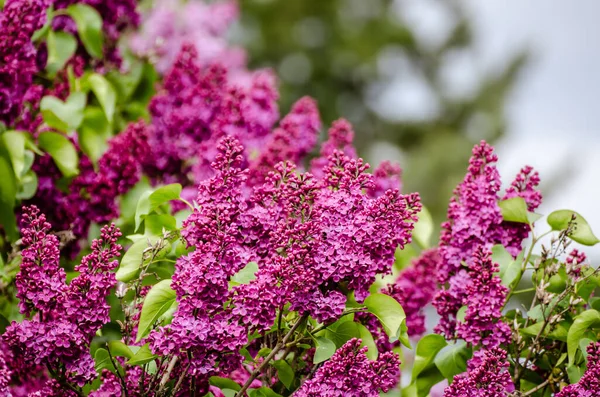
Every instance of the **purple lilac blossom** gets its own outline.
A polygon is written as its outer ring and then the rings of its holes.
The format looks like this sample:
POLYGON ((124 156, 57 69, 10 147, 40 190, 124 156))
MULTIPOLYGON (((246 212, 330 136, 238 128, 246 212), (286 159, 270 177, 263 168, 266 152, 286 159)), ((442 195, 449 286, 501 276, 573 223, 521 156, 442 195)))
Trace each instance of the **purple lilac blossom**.
POLYGON ((84 257, 76 269, 80 274, 67 286, 64 270, 59 266, 58 239, 49 233, 50 225, 36 207, 24 208, 21 222, 23 251, 23 265, 17 277, 17 295, 21 300, 20 310, 27 318, 21 322, 11 322, 2 338, 4 343, 10 348, 13 356, 25 360, 29 366, 44 365, 53 370, 64 367, 64 373, 68 382, 81 386, 95 378, 94 362, 89 352, 89 345, 97 330, 109 320, 108 313, 109 307, 105 301, 109 291, 115 284, 113 271, 119 263, 111 258, 118 255, 121 248, 116 242, 121 235, 120 231, 113 225, 102 228, 100 240, 93 241, 91 253, 84 257))
POLYGON ((595 342, 588 345, 587 350, 588 355, 587 358, 587 370, 577 383, 567 386, 558 393, 557 392, 556 397, 596 397, 600 396, 600 342, 595 342))
MULTIPOLYGON (((465 300, 466 288, 470 284, 467 268, 474 259, 473 254, 480 245, 488 249, 495 244, 503 244, 513 256, 520 252, 523 239, 528 236, 529 226, 503 221, 501 211, 498 205, 500 185, 500 176, 495 165, 497 158, 491 146, 483 141, 474 147, 467 174, 462 183, 457 186, 448 208, 448 221, 443 224, 439 248, 440 260, 438 264, 437 274, 441 289, 434 299, 434 305, 442 319, 435 330, 449 338, 454 338, 456 330, 456 315, 465 300)), ((518 196, 524 198, 530 210, 534 210, 541 202, 541 195, 535 189, 540 180, 530 167, 525 167, 507 191, 505 198, 518 196)))
POLYGON ((352 339, 347 342, 320 368, 316 372, 312 378, 308 379, 294 395, 298 397, 347 396, 352 395, 370 397, 377 397, 381 391, 386 392, 395 387, 399 379, 400 367, 399 357, 395 353, 389 352, 381 354, 376 361, 370 361, 366 355, 367 347, 360 348, 361 339, 352 339))
POLYGON ((475 357, 468 362, 468 371, 455 377, 451 385, 446 388, 444 392, 444 397, 505 397, 514 390, 511 377, 508 371, 509 364, 506 360, 507 354, 504 350, 496 348, 491 350, 480 350, 475 353, 475 357))

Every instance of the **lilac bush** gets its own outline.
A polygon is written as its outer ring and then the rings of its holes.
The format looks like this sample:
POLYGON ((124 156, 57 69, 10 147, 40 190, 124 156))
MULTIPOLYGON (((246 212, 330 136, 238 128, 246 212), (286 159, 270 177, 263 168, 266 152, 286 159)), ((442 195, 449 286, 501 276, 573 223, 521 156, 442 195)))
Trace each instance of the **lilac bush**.
POLYGON ((589 247, 599 242, 582 215, 561 209, 546 216, 550 230, 541 232, 539 174, 526 165, 503 191, 494 148, 484 141, 474 146, 464 180, 455 189, 438 242, 430 244, 434 226, 417 193, 403 193, 400 166, 386 161, 373 170, 355 151, 353 126, 343 118, 333 122, 321 143, 322 124, 316 99, 301 97, 286 114, 280 117, 276 74, 269 70, 248 70, 242 50, 229 45, 225 35, 239 12, 234 2, 189 2, 180 8, 163 1, 142 17, 134 0, 36 1, 7 0, 0 16, 0 120, 4 127, 0 135, 0 232, 0 291, 3 298, 0 314, 0 396, 331 396, 428 395, 441 386, 444 396, 597 396, 600 376, 600 306, 595 294, 600 278, 581 248, 570 248, 572 241, 589 247))

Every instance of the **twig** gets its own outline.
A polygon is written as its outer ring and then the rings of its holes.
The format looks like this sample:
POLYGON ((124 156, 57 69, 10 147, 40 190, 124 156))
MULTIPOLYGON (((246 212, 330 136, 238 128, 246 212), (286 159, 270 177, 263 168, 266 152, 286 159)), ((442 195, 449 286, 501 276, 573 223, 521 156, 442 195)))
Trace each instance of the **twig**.
POLYGON ((178 360, 178 356, 174 355, 169 364, 165 373, 164 373, 159 385, 158 393, 160 394, 162 392, 166 385, 170 377, 170 375, 174 368, 178 360))
POLYGON ((533 394, 547 386, 550 382, 550 378, 548 378, 542 383, 538 385, 534 388, 529 390, 521 395, 523 397, 533 395, 533 394))
POLYGON ((110 360, 120 381, 122 388, 124 397, 128 397, 127 387, 126 383, 124 379, 120 373, 119 370, 111 353, 108 343, 107 342, 106 347, 107 351, 109 355, 110 360))
POLYGON ((253 381, 259 376, 262 371, 269 363, 274 357, 285 345, 289 339, 300 325, 308 316, 308 314, 304 314, 292 327, 284 337, 281 342, 278 342, 271 352, 264 360, 258 368, 254 370, 249 378, 235 396, 236 397, 242 397, 253 381))

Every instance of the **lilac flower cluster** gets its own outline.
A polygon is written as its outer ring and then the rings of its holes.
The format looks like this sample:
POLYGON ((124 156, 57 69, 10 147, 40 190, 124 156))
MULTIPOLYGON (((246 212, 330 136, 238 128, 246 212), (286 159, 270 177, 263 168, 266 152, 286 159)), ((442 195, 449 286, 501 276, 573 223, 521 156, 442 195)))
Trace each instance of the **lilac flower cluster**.
POLYGON ((31 40, 33 33, 44 25, 46 10, 49 4, 49 0, 7 0, 3 8, 0 12, 0 57, 0 121, 9 127, 18 122, 25 110, 25 102, 29 102, 39 89, 34 85, 33 76, 41 69, 37 57, 37 50, 31 40))
MULTIPOLYGON (((491 146, 483 141, 474 147, 467 174, 463 182, 456 188, 448 210, 448 221, 443 224, 439 249, 440 259, 437 270, 438 282, 443 286, 434 299, 434 305, 442 318, 435 331, 445 334, 449 338, 454 338, 456 330, 456 314, 465 303, 467 287, 471 282, 468 267, 477 259, 475 252, 482 247, 488 249, 495 244, 503 244, 514 257, 520 252, 523 239, 528 235, 529 226, 503 221, 500 209, 498 205, 500 185, 500 177, 495 165, 497 158, 491 146)), ((506 193, 505 198, 518 196, 524 198, 530 210, 534 210, 541 202, 541 195, 535 189, 540 180, 530 167, 525 167, 518 176, 506 193)))
MULTIPOLYGON (((231 136, 221 141, 213 167, 216 173, 213 177, 200 183, 194 212, 184 223, 182 236, 195 251, 178 260, 172 285, 176 292, 179 305, 171 324, 150 335, 152 350, 161 354, 177 353, 183 350, 192 354, 191 368, 194 374, 209 374, 218 368, 223 371, 231 370, 242 361, 237 350, 246 343, 248 332, 266 330, 274 323, 277 311, 289 304, 290 310, 308 313, 319 321, 333 321, 340 316, 345 306, 347 290, 354 291, 357 301, 363 301, 376 275, 390 273, 396 247, 407 245, 420 206, 417 195, 402 196, 397 190, 389 190, 377 198, 370 198, 364 189, 372 185, 372 175, 364 173, 368 166, 335 150, 330 156, 320 181, 308 173, 296 173, 294 165, 288 162, 279 162, 269 173, 262 185, 253 185, 249 177, 257 169, 244 158, 244 148, 231 136), (230 288, 229 279, 252 260, 260 265, 255 280, 230 288)), ((303 128, 299 134, 312 134, 311 128, 303 128)), ((302 145, 291 145, 301 151, 302 145)), ((265 163, 257 161, 261 170, 265 163)))
POLYGON ((476 357, 470 360, 468 364, 468 372, 456 376, 451 385, 446 388, 444 392, 444 397, 504 397, 514 390, 511 377, 508 371, 509 365, 506 360, 507 352, 501 349, 496 348, 489 350, 481 350, 475 353, 476 357))
POLYGON ((431 302, 437 290, 436 275, 436 269, 439 259, 438 250, 435 248, 423 252, 417 259, 412 262, 411 266, 401 272, 396 280, 394 284, 389 285, 383 292, 395 298, 402 306, 405 312, 409 336, 415 336, 422 335, 425 331, 425 316, 423 312, 424 307, 431 302))
POLYGON ((386 392, 396 386, 399 375, 400 360, 396 354, 390 352, 381 354, 376 361, 370 361, 365 354, 368 348, 360 348, 361 339, 352 339, 345 344, 320 368, 311 379, 307 380, 294 395, 300 397, 341 396, 347 396, 352 395, 370 397, 377 397, 381 391, 386 392))
POLYGON ((225 1, 210 3, 199 1, 188 2, 184 5, 168 0, 156 1, 153 7, 144 18, 141 30, 132 37, 130 46, 137 55, 148 57, 154 64, 159 73, 164 74, 171 68, 185 43, 191 44, 202 57, 201 61, 204 66, 215 63, 221 64, 231 71, 243 68, 246 62, 246 57, 243 48, 231 48, 225 36, 231 25, 237 18, 239 11, 235 1, 225 1))
POLYGON ((16 281, 21 313, 29 318, 19 323, 15 322, 8 326, 2 338, 16 360, 9 363, 11 369, 27 377, 35 375, 40 366, 45 366, 50 372, 59 374, 68 382, 81 386, 95 378, 94 362, 89 353, 89 344, 98 329, 109 320, 109 307, 105 301, 109 291, 116 283, 113 272, 119 263, 111 258, 119 255, 121 248, 115 241, 122 235, 114 225, 103 227, 100 239, 93 242, 91 253, 83 258, 75 270, 80 273, 67 286, 65 272, 59 265, 59 242, 56 236, 49 234, 50 225, 36 207, 24 208, 22 219, 23 262, 16 281))
POLYGON ((586 371, 578 383, 570 385, 566 387, 556 394, 556 397, 597 397, 600 393, 600 342, 592 343, 587 347, 587 359, 588 363, 586 371))

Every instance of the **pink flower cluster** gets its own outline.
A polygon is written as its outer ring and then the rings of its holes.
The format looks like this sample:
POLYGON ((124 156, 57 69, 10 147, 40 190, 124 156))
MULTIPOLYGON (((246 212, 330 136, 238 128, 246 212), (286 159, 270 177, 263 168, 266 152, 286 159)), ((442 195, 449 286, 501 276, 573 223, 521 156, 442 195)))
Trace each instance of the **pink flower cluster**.
POLYGON ((22 264, 16 282, 21 312, 28 318, 20 322, 12 322, 2 337, 3 343, 7 346, 13 359, 8 365, 11 372, 18 373, 20 381, 25 382, 32 377, 36 377, 40 366, 44 366, 52 373, 58 373, 68 382, 81 386, 95 378, 94 362, 89 352, 89 345, 97 330, 109 320, 109 307, 106 300, 109 291, 116 283, 113 271, 119 263, 114 258, 120 254, 121 247, 116 243, 121 234, 114 225, 103 227, 101 237, 93 242, 91 253, 85 256, 75 270, 80 273, 67 285, 65 272, 59 265, 59 242, 55 235, 49 234, 50 225, 36 207, 24 208, 22 219, 22 264))
POLYGON ((576 383, 568 386, 555 395, 558 397, 597 397, 600 392, 600 342, 592 343, 587 347, 587 359, 588 363, 586 371, 580 380, 576 383))
POLYGON ((352 339, 345 344, 320 368, 316 372, 313 377, 306 381, 294 395, 298 397, 345 396, 358 395, 366 397, 377 397, 381 391, 386 392, 396 386, 399 375, 400 360, 396 354, 390 352, 381 354, 376 361, 370 361, 366 356, 367 347, 360 348, 361 339, 352 339))

